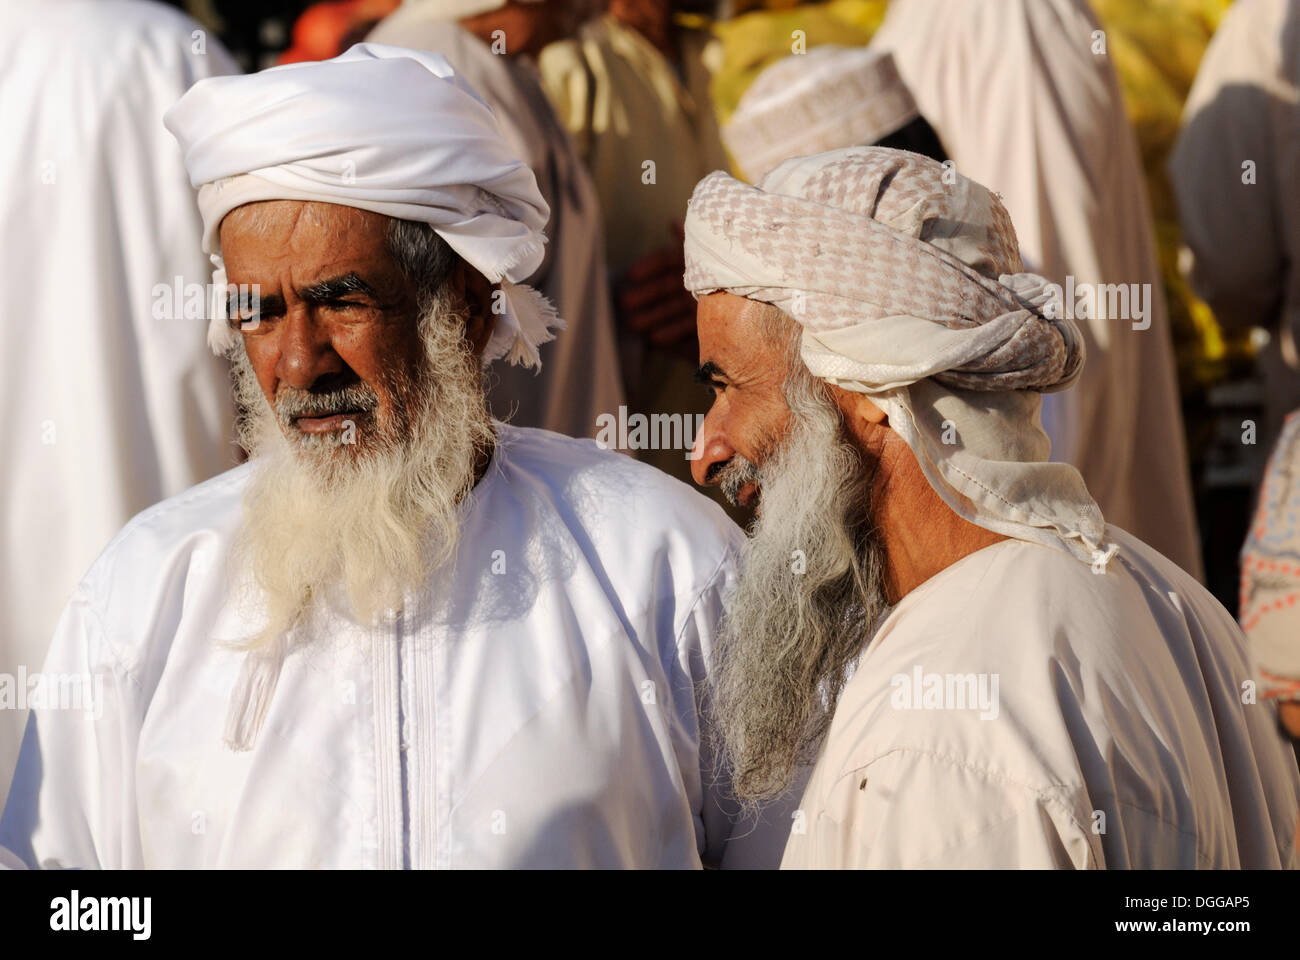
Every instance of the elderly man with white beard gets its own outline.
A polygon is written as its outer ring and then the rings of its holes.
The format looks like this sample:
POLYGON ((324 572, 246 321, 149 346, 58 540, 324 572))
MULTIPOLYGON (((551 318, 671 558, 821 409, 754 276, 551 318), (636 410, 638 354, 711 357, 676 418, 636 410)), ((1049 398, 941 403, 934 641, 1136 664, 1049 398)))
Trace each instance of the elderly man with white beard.
POLYGON ((233 357, 249 463, 138 515, 94 564, 61 619, 44 675, 84 680, 93 710, 34 709, 0 835, 10 865, 77 867, 696 867, 719 857, 729 829, 700 734, 696 699, 741 534, 708 499, 652 469, 586 441, 494 422, 485 410, 483 361, 502 356, 532 362, 557 319, 535 290, 516 282, 537 267, 547 211, 532 174, 501 137, 491 112, 440 55, 362 44, 335 60, 198 83, 165 117, 184 150, 222 292, 234 291, 235 321, 216 320, 209 339, 233 357))
POLYGON ((851 148, 783 162, 752 188, 720 172, 701 181, 693 194, 685 229, 686 285, 697 297, 702 379, 716 394, 697 447, 696 480, 720 483, 732 499, 760 506, 710 672, 716 751, 738 799, 754 807, 786 795, 814 764, 792 818, 783 867, 1295 867, 1300 780, 1277 732, 1273 708, 1256 699, 1245 641, 1229 615, 1188 573, 1103 518, 1074 467, 1052 462, 1039 419, 1041 392, 1068 387, 1084 362, 1077 328, 1050 307, 1047 280, 1023 272, 1011 220, 994 194, 925 157, 885 148, 851 148))

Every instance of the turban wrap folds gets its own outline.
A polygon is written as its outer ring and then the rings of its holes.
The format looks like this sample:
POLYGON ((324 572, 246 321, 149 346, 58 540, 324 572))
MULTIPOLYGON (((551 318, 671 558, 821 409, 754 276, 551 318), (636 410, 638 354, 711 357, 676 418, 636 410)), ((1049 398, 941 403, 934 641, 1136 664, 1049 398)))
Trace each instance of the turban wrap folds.
POLYGON ((829 383, 869 395, 887 414, 890 427, 910 446, 931 486, 957 513, 986 529, 1064 550, 1084 562, 1104 564, 1115 551, 1102 549, 1104 518, 1074 467, 1048 461, 1050 444, 1039 422, 1041 392, 1065 389, 1079 376, 1085 356, 1080 332, 1069 319, 1048 319, 1043 309, 1054 293, 1046 279, 1023 271, 1014 230, 1002 203, 984 187, 925 157, 887 148, 855 147, 784 161, 753 187, 717 171, 697 184, 685 220, 686 287, 697 296, 721 290, 778 306, 801 325, 801 356, 811 372, 829 383))
MULTIPOLYGON (((204 221, 204 247, 214 263, 214 285, 223 304, 226 282, 220 252, 219 225, 234 207, 265 200, 298 200, 334 203, 430 224, 461 258, 502 289, 501 309, 484 357, 539 366, 538 345, 553 338, 552 329, 564 326, 547 300, 522 282, 542 264, 548 210, 531 171, 501 136, 493 112, 440 54, 362 43, 333 60, 282 66, 251 75, 215 77, 197 82, 163 118, 180 144, 204 221)), ((208 341, 218 352, 235 342, 222 310, 215 310, 208 341)))

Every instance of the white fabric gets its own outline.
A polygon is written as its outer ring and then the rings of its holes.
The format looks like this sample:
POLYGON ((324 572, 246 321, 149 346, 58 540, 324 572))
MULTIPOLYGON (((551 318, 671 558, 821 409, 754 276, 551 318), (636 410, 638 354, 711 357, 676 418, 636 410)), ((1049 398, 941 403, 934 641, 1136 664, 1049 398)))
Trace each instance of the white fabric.
MULTIPOLYGON (((218 228, 226 213, 243 204, 279 199, 339 203, 396 218, 429 223, 458 255, 506 293, 483 361, 505 358, 529 366, 539 366, 538 345, 553 338, 551 328, 561 326, 551 304, 520 282, 542 264, 548 208, 532 172, 502 136, 491 109, 441 55, 373 44, 358 44, 331 61, 290 64, 247 76, 216 78, 197 84, 167 114, 164 121, 182 146, 205 224, 204 244, 216 268, 216 286, 225 287, 218 228)), ((208 336, 221 353, 233 345, 235 333, 216 309, 208 336)))
POLYGON ((1206 50, 1184 108, 1183 128, 1170 160, 1169 171, 1178 201, 1182 237, 1194 255, 1190 280, 1213 309, 1217 320, 1230 330, 1265 326, 1273 335, 1256 360, 1264 382, 1264 416, 1256 438, 1259 450, 1271 449, 1286 416, 1300 405, 1300 202, 1300 6, 1297 0, 1239 0, 1229 9, 1206 50))
POLYGON ((605 267, 605 251, 600 209, 595 185, 546 97, 535 68, 518 57, 493 54, 487 44, 454 23, 438 21, 433 10, 402 8, 378 24, 367 40, 442 53, 492 108, 505 138, 533 171, 551 212, 545 261, 529 281, 547 296, 567 323, 566 334, 541 348, 544 369, 537 375, 521 367, 497 367, 489 394, 493 414, 521 426, 540 427, 575 436, 594 436, 601 413, 616 413, 625 400, 617 350, 612 302, 605 267))
POLYGON ((1108 521, 1132 532, 1199 578, 1202 569, 1167 312, 1137 145, 1111 64, 1091 49, 1099 26, 1084 0, 988 0, 954 3, 943 0, 894 0, 871 45, 890 51, 923 116, 933 125, 957 171, 999 193, 1014 222, 1026 267, 1063 286, 1069 274, 1080 284, 1150 284, 1150 327, 1133 330, 1134 319, 1108 316, 1105 309, 1081 324, 1089 359, 1076 389, 1045 398, 1059 406, 1051 420, 1064 427, 1052 436, 1052 457, 1076 465, 1108 521))
POLYGON ((685 286, 696 296, 722 290, 779 306, 802 326, 801 355, 811 373, 845 389, 866 393, 887 413, 890 428, 908 444, 932 487, 957 514, 992 531, 1052 546, 1086 563, 1104 563, 1114 552, 1102 544, 1103 518, 1073 466, 1047 462, 1048 444, 1038 422, 1039 391, 1063 389, 1077 378, 1083 360, 1077 327, 1067 319, 1048 320, 1041 312, 1044 279, 1017 272, 1020 265, 1014 232, 1005 211, 985 188, 961 176, 946 184, 942 165, 916 154, 879 147, 854 147, 784 161, 753 188, 717 171, 696 186, 685 225, 685 286))
POLYGON ((746 90, 722 132, 729 151, 751 183, 791 155, 810 155, 845 146, 872 144, 897 131, 919 116, 915 101, 903 83, 890 53, 874 48, 855 48, 827 44, 777 60, 762 70, 746 90))
POLYGON ((62 619, 44 670, 102 677, 102 713, 34 710, 13 792, 0 824, 0 842, 30 866, 137 867, 695 867, 720 853, 729 826, 711 790, 711 761, 700 749, 696 699, 741 535, 715 504, 655 470, 585 441, 503 425, 493 462, 463 508, 463 543, 452 573, 442 572, 391 628, 366 630, 338 616, 286 660, 262 731, 250 752, 233 752, 222 744, 222 723, 244 654, 220 646, 249 629, 226 573, 250 466, 241 467, 141 514, 112 543, 86 577, 62 619))
MULTIPOLYGON (((179 150, 161 123, 162 114, 196 79, 237 70, 213 34, 166 6, 129 0, 16 0, 0 5, 0 113, 8 130, 0 149, 5 188, 0 192, 0 412, 9 453, 0 480, 3 521, 0 539, 0 675, 38 670, 61 610, 98 551, 133 514, 235 464, 228 367, 204 347, 207 262, 200 245, 202 227, 179 150)), ((0 804, 17 755, 26 711, 0 708, 0 804)))
POLYGON ((1225 610, 1189 575, 1123 530, 1109 526, 1106 537, 1122 547, 1103 576, 1039 546, 1008 539, 969 555, 912 591, 895 607, 866 650, 845 689, 787 845, 782 867, 975 868, 1259 868, 1300 866, 1294 840, 1300 813, 1300 775, 1269 703, 1242 703, 1242 684, 1253 676, 1244 638, 1225 610), (924 699, 929 675, 974 676, 998 677, 996 709, 965 709, 961 700, 924 699))

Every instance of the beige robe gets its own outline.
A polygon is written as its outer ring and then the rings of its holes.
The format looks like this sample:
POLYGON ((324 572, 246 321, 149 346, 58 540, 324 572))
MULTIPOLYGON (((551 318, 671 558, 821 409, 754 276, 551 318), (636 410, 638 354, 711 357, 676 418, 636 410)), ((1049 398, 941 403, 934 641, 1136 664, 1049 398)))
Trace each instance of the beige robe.
POLYGON ((494 415, 517 425, 543 428, 578 437, 595 436, 600 413, 616 414, 624 400, 605 259, 599 204, 593 183, 547 99, 533 65, 519 58, 495 55, 486 44, 456 24, 430 19, 430 11, 401 8, 373 29, 367 41, 441 53, 495 111, 502 133, 533 170, 552 215, 544 231, 548 239, 546 261, 528 281, 552 301, 568 327, 541 348, 541 373, 500 363, 491 368, 489 399, 494 415))
POLYGON ((1276 728, 1276 710, 1242 687, 1255 676, 1243 635, 1224 608, 1187 573, 1113 525, 1106 532, 1121 548, 1102 574, 1057 550, 1009 539, 970 554, 920 585, 898 603, 869 644, 841 697, 823 750, 793 818, 782 867, 937 868, 1268 868, 1300 866, 1294 841, 1300 812, 1300 771, 1276 728))
POLYGON ((652 44, 633 29, 606 15, 584 23, 576 37, 549 45, 537 60, 543 84, 593 176, 603 208, 610 270, 618 273, 640 258, 679 241, 668 225, 685 217, 687 202, 697 182, 713 170, 729 168, 706 89, 708 77, 700 60, 699 41, 695 31, 686 31, 680 44, 688 74, 684 79, 652 44), (649 182, 646 163, 653 163, 653 181, 649 182), (695 78, 695 90, 682 81, 695 78))
POLYGON ((1240 0, 1227 13, 1204 56, 1184 110, 1183 128, 1170 162, 1184 240, 1195 256, 1190 279, 1225 328, 1267 327, 1273 335, 1257 361, 1264 383, 1265 414, 1256 436, 1257 450, 1271 449, 1287 413, 1300 406, 1300 362, 1296 345, 1300 340, 1300 3, 1295 0, 1240 0))
MULTIPOLYGON (((697 182, 714 169, 728 169, 708 92, 709 75, 703 61, 703 45, 709 37, 700 31, 681 30, 678 37, 684 73, 680 74, 646 38, 608 15, 586 22, 576 37, 549 45, 538 60, 543 83, 593 176, 604 212, 610 269, 616 277, 632 263, 665 247, 681 244, 671 225, 685 219, 687 202, 697 182)), ((696 362, 648 343, 642 334, 624 334, 620 338, 621 357, 628 395, 629 413, 704 416, 712 399, 693 379, 696 362)), ((688 484, 691 480, 687 450, 634 450, 634 454, 688 484)), ((731 512, 720 494, 714 497, 731 512)))
POLYGON ((1076 464, 1107 520, 1129 530, 1199 578, 1202 571, 1168 317, 1154 243, 1150 211, 1135 141, 1111 64, 1091 50, 1098 25, 1083 0, 990 0, 956 3, 945 0, 895 0, 873 43, 893 52, 902 76, 960 172, 1000 193, 1015 225, 1027 268, 1065 285, 1068 274, 1079 284, 1147 284, 1149 328, 1133 329, 1148 322, 1098 314, 1081 323, 1088 355, 1081 381, 1067 392, 1045 395, 1044 423, 1053 439, 1053 458, 1076 464))

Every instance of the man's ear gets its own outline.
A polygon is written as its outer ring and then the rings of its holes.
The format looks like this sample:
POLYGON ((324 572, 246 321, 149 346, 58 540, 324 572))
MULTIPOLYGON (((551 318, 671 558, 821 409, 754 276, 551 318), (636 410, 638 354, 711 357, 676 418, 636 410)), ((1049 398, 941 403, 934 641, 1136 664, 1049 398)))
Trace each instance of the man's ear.
POLYGON ((834 385, 828 385, 832 396, 844 415, 851 430, 856 433, 867 433, 873 426, 888 425, 886 412, 872 401, 868 395, 855 391, 850 391, 834 385))
POLYGON ((456 269, 451 280, 455 292, 460 295, 467 309, 466 335, 476 356, 481 356, 487 345, 495 328, 496 316, 492 309, 495 287, 480 273, 467 263, 462 262, 456 269))

